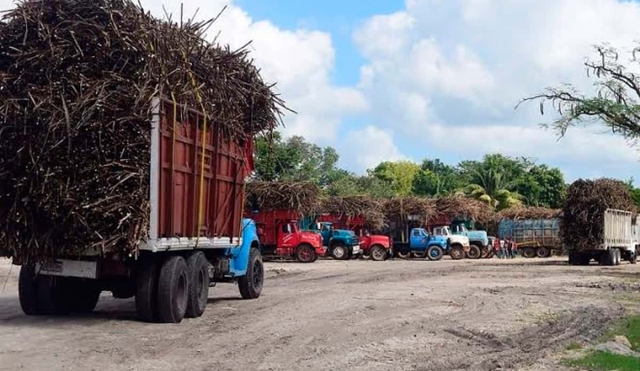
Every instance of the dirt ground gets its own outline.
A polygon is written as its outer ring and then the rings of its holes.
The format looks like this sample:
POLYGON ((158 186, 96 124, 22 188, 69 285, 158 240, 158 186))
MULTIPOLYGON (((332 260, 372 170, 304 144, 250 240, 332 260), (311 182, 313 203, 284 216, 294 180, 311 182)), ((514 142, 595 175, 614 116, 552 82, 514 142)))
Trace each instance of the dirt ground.
POLYGON ((134 300, 117 300, 104 293, 94 314, 80 317, 26 317, 20 310, 17 294, 18 269, 2 259, 0 266, 0 370, 190 370, 435 370, 562 370, 556 356, 571 342, 588 342, 601 334, 611 321, 640 305, 639 265, 623 264, 617 267, 570 267, 562 259, 451 261, 446 258, 439 262, 394 260, 385 262, 325 260, 306 265, 294 263, 266 263, 267 277, 262 297, 253 301, 240 300, 236 285, 222 284, 210 290, 210 304, 202 318, 185 320, 177 325, 148 324, 135 321, 134 300))

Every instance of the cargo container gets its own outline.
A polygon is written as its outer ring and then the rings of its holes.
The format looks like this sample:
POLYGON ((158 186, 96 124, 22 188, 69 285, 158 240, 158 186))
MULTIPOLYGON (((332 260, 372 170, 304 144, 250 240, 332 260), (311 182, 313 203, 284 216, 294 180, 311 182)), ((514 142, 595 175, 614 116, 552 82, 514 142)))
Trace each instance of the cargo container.
POLYGON ((116 298, 134 298, 140 319, 153 322, 179 322, 185 317, 197 317, 202 315, 207 304, 209 288, 217 282, 236 282, 243 299, 255 299, 261 295, 264 276, 260 246, 254 221, 243 218, 244 182, 252 167, 251 140, 244 143, 228 138, 217 126, 203 132, 201 128, 202 113, 187 107, 177 107, 167 99, 155 98, 152 107, 150 182, 150 221, 149 238, 140 242, 138 250, 127 256, 106 254, 94 249, 88 249, 78 256, 67 256, 44 263, 23 265, 20 270, 19 291, 21 307, 29 315, 93 311, 101 291, 111 291, 116 298), (182 114, 178 122, 174 122, 172 113, 178 108, 182 114))
POLYGON ((536 257, 543 258, 549 258, 554 252, 558 252, 562 250, 562 246, 559 234, 560 224, 560 220, 556 218, 551 219, 524 219, 520 220, 506 219, 501 220, 498 227, 498 234, 501 239, 510 239, 516 242, 518 249, 525 258, 532 258, 536 257))
POLYGON ((604 213, 603 224, 604 222, 604 234, 602 239, 599 243, 588 248, 578 250, 571 246, 566 246, 569 250, 569 263, 573 265, 588 265, 592 259, 602 265, 619 265, 622 260, 627 260, 632 264, 636 264, 637 260, 638 247, 637 238, 634 231, 637 231, 637 220, 633 221, 633 213, 626 211, 611 209, 607 209, 604 213))

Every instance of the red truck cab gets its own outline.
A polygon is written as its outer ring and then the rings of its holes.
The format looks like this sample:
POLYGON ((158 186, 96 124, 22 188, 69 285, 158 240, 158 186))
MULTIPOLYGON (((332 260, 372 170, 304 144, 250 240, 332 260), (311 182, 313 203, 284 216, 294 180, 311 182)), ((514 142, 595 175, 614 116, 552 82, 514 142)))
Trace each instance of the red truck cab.
POLYGON ((367 257, 369 256, 376 261, 382 261, 387 259, 392 256, 390 238, 384 235, 371 235, 365 228, 365 223, 364 218, 357 216, 351 216, 351 217, 344 215, 340 216, 328 214, 324 214, 317 217, 319 222, 330 222, 339 227, 340 228, 351 230, 359 236, 360 247, 363 252, 363 256, 367 257))
POLYGON ((285 210, 274 210, 272 211, 262 211, 246 216, 253 219, 257 227, 259 240, 261 241, 262 253, 265 258, 294 258, 301 262, 308 263, 316 261, 318 256, 323 256, 326 252, 322 242, 322 238, 319 234, 311 232, 301 231, 298 225, 298 216, 296 212, 285 210))

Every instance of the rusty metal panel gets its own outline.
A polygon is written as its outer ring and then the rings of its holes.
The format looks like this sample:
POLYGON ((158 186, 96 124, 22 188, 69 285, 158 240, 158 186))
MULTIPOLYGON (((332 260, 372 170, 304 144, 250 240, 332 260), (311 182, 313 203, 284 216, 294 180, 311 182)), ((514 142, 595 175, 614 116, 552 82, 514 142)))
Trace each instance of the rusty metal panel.
POLYGON ((245 160, 245 150, 242 145, 224 136, 214 127, 208 127, 204 137, 202 131, 203 115, 197 111, 178 105, 174 132, 174 107, 171 101, 163 99, 161 104, 159 174, 158 236, 162 238, 179 237, 238 237, 240 233, 244 194, 244 181, 246 177, 245 160), (204 171, 202 193, 201 187, 202 143, 205 138, 204 171), (202 220, 199 226, 198 205, 202 207, 202 220))

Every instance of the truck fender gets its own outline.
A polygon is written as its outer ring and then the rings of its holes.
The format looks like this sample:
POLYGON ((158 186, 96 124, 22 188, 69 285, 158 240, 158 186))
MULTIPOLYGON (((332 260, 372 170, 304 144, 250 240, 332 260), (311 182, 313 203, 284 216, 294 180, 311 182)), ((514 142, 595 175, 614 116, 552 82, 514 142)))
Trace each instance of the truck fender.
POLYGON ((253 221, 245 220, 243 223, 242 244, 238 247, 231 250, 229 268, 230 273, 235 277, 243 276, 246 275, 251 250, 255 248, 261 251, 260 244, 257 234, 257 230, 253 221))

